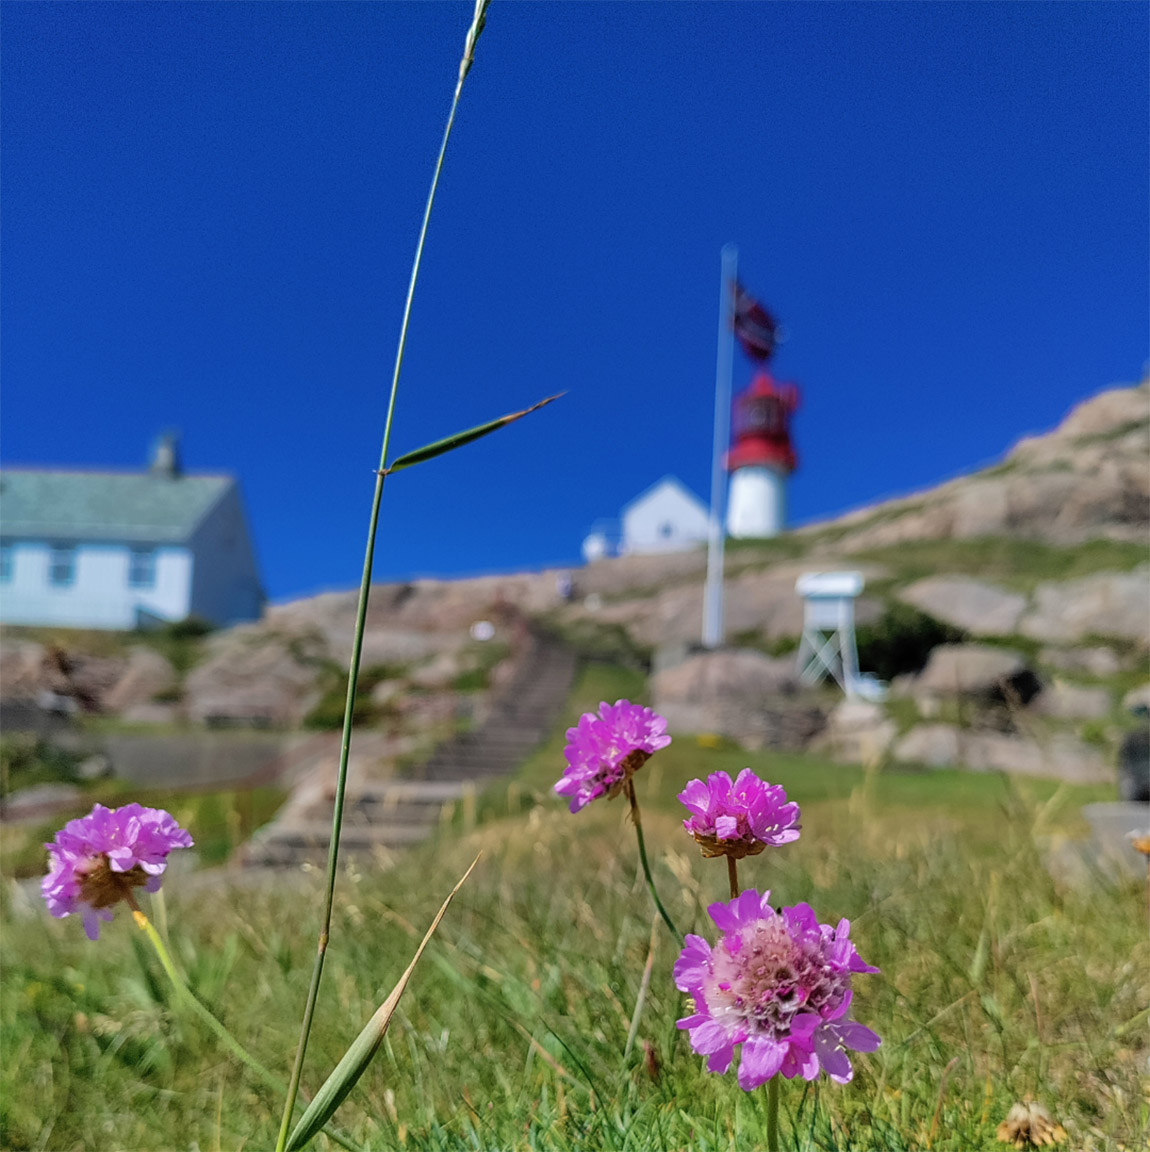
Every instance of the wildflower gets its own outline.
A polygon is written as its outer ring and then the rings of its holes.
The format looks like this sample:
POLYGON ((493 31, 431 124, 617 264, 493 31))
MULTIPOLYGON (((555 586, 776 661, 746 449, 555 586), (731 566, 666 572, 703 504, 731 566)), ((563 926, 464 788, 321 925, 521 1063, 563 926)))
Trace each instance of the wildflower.
POLYGON ((693 1050, 708 1057, 707 1070, 722 1074, 731 1066, 736 1046, 743 1044, 738 1075, 739 1086, 749 1091, 781 1072, 787 1078, 815 1079, 822 1069, 838 1083, 848 1083, 854 1074, 846 1050, 873 1051, 881 1044, 878 1034, 847 1017, 852 998, 851 974, 879 971, 862 961, 849 938, 849 921, 841 920, 836 928, 820 924, 808 904, 799 904, 777 912, 769 905, 769 894, 748 890, 729 902, 710 905, 709 913, 722 934, 714 949, 700 936, 690 935, 673 971, 677 987, 691 996, 694 1012, 678 1022, 679 1029, 688 1029, 693 1050))
POLYGON ((598 715, 587 713, 581 717, 576 727, 568 729, 565 753, 567 767, 554 789, 558 794, 571 796, 570 810, 574 813, 593 800, 605 794, 611 799, 621 792, 630 778, 653 753, 669 745, 672 738, 665 733, 666 719, 648 708, 619 699, 614 706, 601 703, 598 715))
POLYGON ((49 872, 42 882, 42 893, 52 915, 61 919, 79 910, 89 939, 98 939, 100 922, 112 920, 111 907, 122 899, 134 904, 133 889, 143 887, 150 892, 158 890, 170 850, 194 844, 189 833, 181 828, 169 813, 134 803, 112 810, 97 803, 89 815, 69 822, 57 834, 54 842, 45 845, 49 853, 49 872))
POLYGON ((760 853, 768 846, 778 846, 799 839, 799 805, 787 802, 783 786, 767 784, 748 768, 740 772, 734 784, 726 772, 713 773, 705 782, 693 779, 677 797, 693 815, 683 822, 685 830, 700 844, 704 857, 710 858, 725 855, 738 859, 760 853))

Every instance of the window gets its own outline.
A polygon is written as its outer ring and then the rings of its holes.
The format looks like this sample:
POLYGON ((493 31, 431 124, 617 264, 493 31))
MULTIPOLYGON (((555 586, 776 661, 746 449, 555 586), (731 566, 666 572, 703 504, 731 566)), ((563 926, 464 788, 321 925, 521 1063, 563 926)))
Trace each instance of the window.
POLYGON ((9 583, 13 580, 14 557, 14 551, 12 545, 7 542, 0 542, 0 583, 9 583))
POLYGON ((62 587, 70 586, 74 581, 75 575, 75 546, 67 544, 51 545, 49 553, 48 578, 48 583, 53 586, 62 587))
POLYGON ((142 589, 149 589, 155 586, 155 549, 147 547, 132 547, 130 551, 128 577, 128 583, 131 588, 142 589))
POLYGON ((663 538, 670 538, 674 533, 674 525, 670 522, 663 522, 659 528, 659 535, 663 538))

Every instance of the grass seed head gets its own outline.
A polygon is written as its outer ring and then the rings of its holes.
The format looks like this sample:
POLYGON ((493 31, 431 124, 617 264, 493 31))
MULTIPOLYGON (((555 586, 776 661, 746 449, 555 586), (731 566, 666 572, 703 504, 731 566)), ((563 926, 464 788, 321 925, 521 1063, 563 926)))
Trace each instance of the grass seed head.
POLYGON ((1067 1133, 1061 1124, 1054 1120, 1048 1110, 1028 1095, 1024 1100, 1013 1105, 1006 1118, 997 1128, 996 1135, 999 1141, 1012 1144, 1016 1149, 1050 1146, 1064 1142, 1067 1138, 1067 1133))

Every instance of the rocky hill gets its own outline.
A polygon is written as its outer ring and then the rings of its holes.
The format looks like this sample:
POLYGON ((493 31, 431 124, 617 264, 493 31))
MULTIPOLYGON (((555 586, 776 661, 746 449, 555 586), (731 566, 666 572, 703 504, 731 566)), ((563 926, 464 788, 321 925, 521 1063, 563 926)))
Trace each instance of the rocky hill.
MULTIPOLYGON (((1041 755, 998 745, 1024 736, 1008 707, 1025 705, 1025 724, 1037 724, 1063 751, 1045 754, 1056 775, 1104 776, 1125 722, 1122 700, 1145 679, 1150 622, 1150 384, 1137 386, 1110 389, 1078 405, 1054 431, 1022 440, 992 467, 913 495, 873 505, 770 541, 729 544, 725 594, 727 641, 742 654, 691 655, 700 631, 705 557, 701 552, 602 560, 575 571, 569 592, 555 571, 377 586, 373 594, 363 658, 364 722, 411 720, 417 728, 451 720, 463 691, 497 686, 511 677, 528 620, 543 621, 582 652, 655 665, 654 693, 683 730, 706 728, 746 741, 795 747, 815 742, 848 758, 890 752, 928 764, 961 761, 988 768, 1041 755), (836 710, 833 699, 799 693, 788 652, 801 630, 802 607, 793 585, 800 572, 844 566, 863 571, 868 587, 858 607, 862 663, 894 680, 895 699, 886 709, 836 710), (999 744, 960 746, 954 733, 959 711, 999 744), (1003 694, 1025 671, 1037 688, 1023 700, 1003 694), (494 623, 495 639, 477 643, 469 630, 480 619, 494 623)), ((142 724, 253 723, 281 728, 323 721, 324 708, 338 707, 339 682, 350 651, 356 594, 330 593, 269 609, 264 621, 215 634, 189 648, 107 636, 96 643, 9 630, 0 641, 0 687, 6 700, 52 698, 142 724)))
MULTIPOLYGON (((1074 408, 1057 428, 1043 435, 1026 437, 1016 444, 999 464, 926 491, 859 510, 831 523, 843 532, 837 544, 846 554, 911 541, 1003 536, 1064 546, 1100 539, 1146 545, 1150 524, 1150 386, 1145 381, 1141 386, 1110 388, 1074 408)), ((805 531, 818 533, 831 525, 819 525, 805 531)))

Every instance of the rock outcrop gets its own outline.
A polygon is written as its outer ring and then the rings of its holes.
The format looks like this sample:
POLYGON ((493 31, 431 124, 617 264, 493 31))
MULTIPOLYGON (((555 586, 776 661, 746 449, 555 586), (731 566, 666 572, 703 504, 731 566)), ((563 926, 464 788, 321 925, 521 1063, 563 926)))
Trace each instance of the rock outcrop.
POLYGON ((1096 783, 1113 780, 1113 770, 1100 750, 1069 734, 1058 733, 1043 742, 1023 735, 976 730, 964 730, 951 725, 932 724, 915 727, 894 745, 893 754, 900 761, 920 763, 935 768, 962 766, 977 771, 999 771, 1014 774, 1054 778, 1076 783, 1096 783))
POLYGON ((1142 567, 1130 573, 1104 573, 1072 581, 1043 583, 1036 588, 1033 609, 1022 619, 1019 630, 1023 635, 1049 643, 1074 643, 1095 636, 1113 637, 1145 644, 1150 640, 1150 567, 1142 567))
POLYGON ((1027 606, 1027 598, 1021 594, 963 576, 932 576, 914 583, 898 592, 898 598, 939 620, 979 636, 1007 636, 1017 633, 1019 621, 1027 606))
POLYGON ((914 681, 913 694, 917 696, 957 696, 994 701, 1027 703, 1039 691, 1039 684, 1022 655, 1011 650, 972 643, 938 646, 932 651, 927 665, 914 681))
POLYGON ((671 733, 715 733, 751 748, 800 749, 825 726, 825 716, 822 707, 801 692, 793 659, 773 659, 753 650, 725 650, 698 653, 652 677, 653 707, 667 718, 671 733))
POLYGON ((833 526, 843 531, 838 545, 845 553, 894 545, 909 540, 1008 536, 1068 546, 1099 538, 1142 544, 1150 531, 1150 384, 1106 390, 1074 408, 1053 432, 1020 440, 1000 465, 917 494, 869 506, 827 524, 811 525, 809 532, 833 526))

